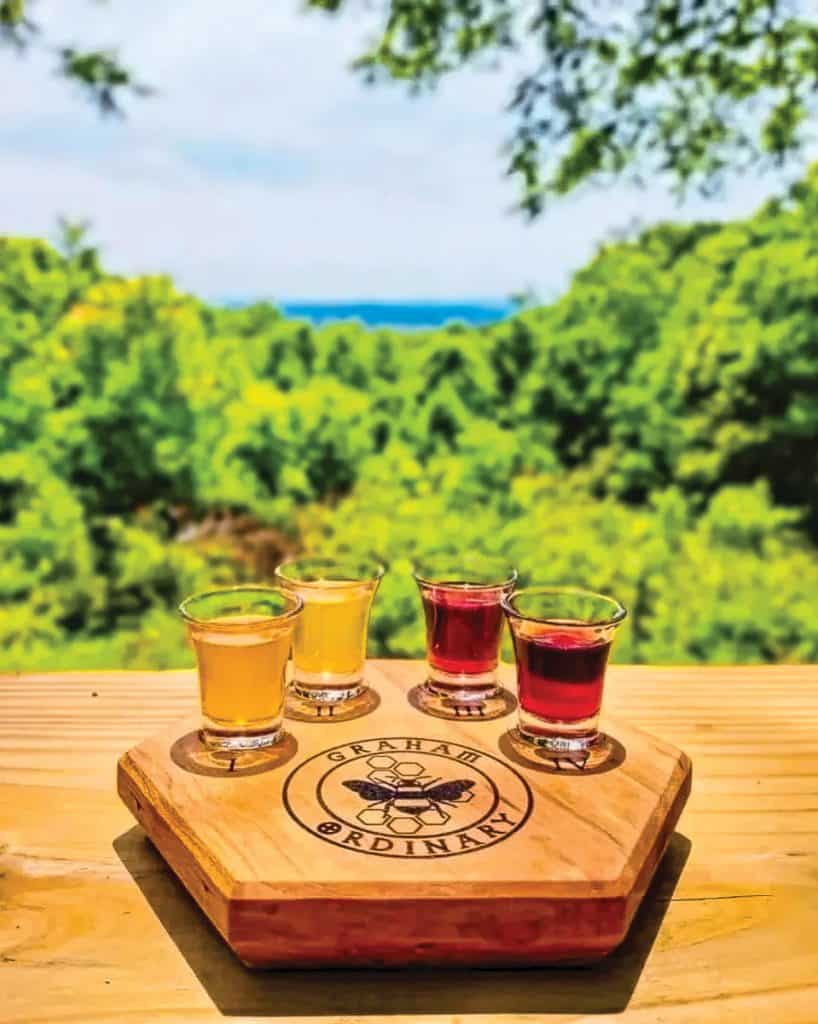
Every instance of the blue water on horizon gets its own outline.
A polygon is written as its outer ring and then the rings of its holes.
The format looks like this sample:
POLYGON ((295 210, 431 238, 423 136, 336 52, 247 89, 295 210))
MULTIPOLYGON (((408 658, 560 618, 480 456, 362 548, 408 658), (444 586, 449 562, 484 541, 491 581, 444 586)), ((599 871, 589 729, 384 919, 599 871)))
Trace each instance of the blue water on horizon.
MULTIPOLYGON (((275 303, 287 317, 306 319, 316 325, 345 320, 356 319, 368 326, 421 329, 439 327, 449 322, 461 322, 476 326, 494 323, 509 316, 515 308, 511 302, 503 300, 399 301, 362 300, 358 301, 283 301, 275 303)), ((245 305, 245 302, 231 302, 230 305, 245 305)))

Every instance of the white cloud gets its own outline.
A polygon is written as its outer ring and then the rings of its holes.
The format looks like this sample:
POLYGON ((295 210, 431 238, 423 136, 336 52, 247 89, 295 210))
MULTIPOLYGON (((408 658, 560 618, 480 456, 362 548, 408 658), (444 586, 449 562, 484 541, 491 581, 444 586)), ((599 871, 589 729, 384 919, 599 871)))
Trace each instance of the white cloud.
MULTIPOLYGON (((532 226, 510 213, 516 186, 503 178, 499 147, 507 126, 502 113, 509 79, 503 74, 472 73, 452 79, 435 96, 412 99, 399 86, 369 90, 347 69, 372 27, 351 8, 344 19, 301 14, 296 0, 234 0, 231 5, 205 0, 96 5, 84 0, 42 0, 37 8, 51 39, 96 45, 118 42, 124 59, 160 90, 155 99, 132 101, 127 121, 102 120, 54 74, 44 55, 22 61, 0 52, 0 233, 49 235, 59 212, 90 217, 109 266, 119 272, 167 271, 186 287, 208 295, 264 294, 276 297, 502 297, 527 285, 549 293, 591 254, 596 241, 637 214, 643 220, 680 216, 671 199, 658 190, 639 193, 621 188, 565 201, 532 226)), ((694 204, 688 214, 711 217, 748 212, 771 187, 770 181, 744 182, 722 206, 694 204)))

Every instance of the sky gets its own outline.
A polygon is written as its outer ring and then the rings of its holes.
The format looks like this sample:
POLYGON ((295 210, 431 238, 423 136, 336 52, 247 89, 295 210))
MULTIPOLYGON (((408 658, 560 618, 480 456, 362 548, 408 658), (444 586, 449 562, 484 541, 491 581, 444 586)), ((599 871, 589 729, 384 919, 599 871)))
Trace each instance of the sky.
POLYGON ((58 215, 90 220, 107 269, 120 273, 171 273, 181 286, 208 298, 259 297, 296 300, 505 298, 524 289, 551 298, 609 234, 638 218, 646 224, 662 219, 727 218, 749 214, 778 184, 770 178, 737 181, 721 201, 694 200, 682 208, 663 188, 593 190, 562 200, 531 225, 514 211, 515 183, 504 177, 501 145, 512 125, 503 109, 513 80, 511 69, 455 75, 431 96, 411 97, 401 85, 368 88, 348 68, 373 32, 373 15, 350 1, 345 18, 303 12, 298 0, 110 0, 40 0, 33 9, 49 45, 116 46, 123 60, 157 90, 156 96, 129 101, 127 119, 104 118, 70 85, 54 76, 54 56, 44 52, 19 57, 0 49, 0 234, 54 237, 58 215))

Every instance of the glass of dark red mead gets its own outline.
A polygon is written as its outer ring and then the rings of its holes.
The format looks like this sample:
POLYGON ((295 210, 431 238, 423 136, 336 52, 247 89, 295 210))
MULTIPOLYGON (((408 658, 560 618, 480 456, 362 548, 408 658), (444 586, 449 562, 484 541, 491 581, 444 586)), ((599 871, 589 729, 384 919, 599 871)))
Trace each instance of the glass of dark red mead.
POLYGON ((495 717, 509 710, 507 696, 498 682, 499 651, 504 619, 501 601, 513 591, 517 578, 517 571, 502 560, 486 557, 473 556, 464 560, 459 559, 430 561, 416 566, 413 574, 419 588, 426 622, 427 652, 427 680, 418 692, 418 701, 422 709, 438 717, 495 717))
POLYGON ((504 597, 503 606, 512 634, 517 670, 520 739, 547 751, 564 755, 589 751, 598 739, 598 726, 607 662, 615 635, 626 615, 626 609, 613 597, 577 588, 526 588, 504 597))

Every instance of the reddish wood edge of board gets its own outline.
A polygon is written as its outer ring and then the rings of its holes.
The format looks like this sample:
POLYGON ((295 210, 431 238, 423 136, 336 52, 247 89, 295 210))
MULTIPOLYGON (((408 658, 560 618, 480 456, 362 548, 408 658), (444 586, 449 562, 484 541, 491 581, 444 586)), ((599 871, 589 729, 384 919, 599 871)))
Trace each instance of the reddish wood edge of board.
POLYGON ((594 895, 580 895, 581 883, 559 883, 560 896, 543 885, 519 884, 520 895, 451 897, 451 884, 426 885, 422 897, 392 896, 386 901, 365 895, 366 882, 339 898, 339 885, 332 885, 333 896, 287 897, 285 892, 259 899, 265 884, 234 881, 183 823, 127 753, 118 761, 117 784, 119 795, 191 895, 241 961, 249 967, 399 967, 416 965, 529 966, 568 961, 595 961, 609 954, 622 942, 668 844, 691 790, 692 766, 688 756, 681 752, 663 802, 665 811, 655 832, 646 831, 618 880, 595 886, 594 895), (338 936, 335 946, 327 944, 327 934, 338 936), (514 902, 514 915, 509 915, 509 903, 514 902), (201 868, 207 862, 209 875, 201 868))

